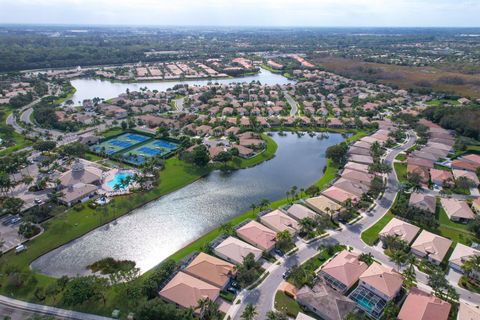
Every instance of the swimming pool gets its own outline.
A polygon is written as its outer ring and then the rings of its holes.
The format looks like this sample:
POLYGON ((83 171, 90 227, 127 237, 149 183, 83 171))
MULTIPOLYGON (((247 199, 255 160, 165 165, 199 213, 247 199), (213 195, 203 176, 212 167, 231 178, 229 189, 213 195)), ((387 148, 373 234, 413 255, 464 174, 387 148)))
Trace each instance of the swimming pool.
POLYGON ((129 186, 127 185, 122 185, 122 180, 126 179, 128 177, 133 177, 134 175, 133 173, 129 172, 119 172, 114 175, 113 179, 107 182, 106 185, 112 189, 113 190, 117 184, 120 185, 120 189, 124 189, 129 186))

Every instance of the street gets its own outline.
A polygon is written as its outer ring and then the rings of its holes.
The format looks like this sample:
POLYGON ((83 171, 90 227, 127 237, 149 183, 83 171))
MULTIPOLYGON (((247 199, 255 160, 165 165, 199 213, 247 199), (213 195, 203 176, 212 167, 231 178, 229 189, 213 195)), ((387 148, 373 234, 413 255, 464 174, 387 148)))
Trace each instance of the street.
MULTIPOLYGON (((387 176, 387 186, 383 197, 377 202, 377 206, 369 213, 365 215, 360 221, 352 225, 345 225, 341 231, 335 231, 331 233, 329 237, 319 240, 307 245, 299 240, 297 243, 298 251, 294 254, 285 258, 280 258, 280 265, 273 265, 268 270, 270 273, 266 279, 256 288, 250 291, 245 291, 240 294, 241 304, 232 306, 229 315, 234 319, 239 319, 243 310, 247 304, 253 304, 257 307, 258 319, 265 319, 267 312, 273 309, 274 305, 274 298, 278 287, 284 280, 282 276, 284 272, 294 265, 301 264, 318 253, 318 249, 319 245, 337 244, 337 243, 350 246, 362 252, 369 252, 380 262, 393 268, 394 264, 379 250, 374 247, 370 247, 363 242, 360 237, 362 231, 367 229, 371 226, 389 210, 393 203, 398 191, 398 181, 394 169, 387 176)), ((448 278, 459 294, 462 300, 476 304, 480 304, 480 295, 472 293, 464 289, 458 287, 456 281, 458 281, 458 275, 451 273, 448 278)), ((385 162, 391 166, 396 156, 401 152, 408 149, 414 145, 416 141, 416 137, 409 133, 409 140, 402 146, 390 151, 385 158, 385 162)), ((418 285, 422 288, 429 291, 430 289, 426 284, 428 280, 428 276, 416 269, 418 285)))

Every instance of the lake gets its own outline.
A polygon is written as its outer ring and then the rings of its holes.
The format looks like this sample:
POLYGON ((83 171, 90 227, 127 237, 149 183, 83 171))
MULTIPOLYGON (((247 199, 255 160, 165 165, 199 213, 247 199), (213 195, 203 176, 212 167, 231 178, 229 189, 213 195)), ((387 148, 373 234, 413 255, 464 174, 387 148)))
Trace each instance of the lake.
POLYGON ((341 134, 330 133, 327 138, 322 140, 306 135, 300 137, 296 134, 288 133, 284 137, 275 132, 272 137, 279 144, 275 158, 254 167, 228 173, 216 171, 179 190, 158 199, 120 218, 114 223, 101 227, 70 243, 56 249, 35 260, 31 265, 35 270, 53 276, 87 274, 86 266, 105 257, 134 260, 143 272, 147 271, 175 252, 214 228, 249 210, 252 203, 259 203, 263 197, 272 201, 285 197, 285 192, 295 185, 299 188, 306 188, 321 177, 326 163, 325 152, 328 147, 344 140, 341 134))
POLYGON ((146 87, 151 90, 165 91, 173 87, 177 84, 200 85, 206 85, 209 83, 232 84, 231 83, 259 81, 263 84, 270 85, 281 85, 295 82, 281 75, 273 73, 261 68, 258 74, 251 76, 224 79, 204 80, 169 81, 154 81, 134 82, 130 83, 124 82, 113 82, 108 80, 90 79, 88 78, 71 80, 72 85, 77 89, 71 99, 75 104, 80 104, 83 100, 97 97, 107 99, 116 97, 122 93, 125 93, 127 88, 131 91, 139 91, 141 87, 146 87))

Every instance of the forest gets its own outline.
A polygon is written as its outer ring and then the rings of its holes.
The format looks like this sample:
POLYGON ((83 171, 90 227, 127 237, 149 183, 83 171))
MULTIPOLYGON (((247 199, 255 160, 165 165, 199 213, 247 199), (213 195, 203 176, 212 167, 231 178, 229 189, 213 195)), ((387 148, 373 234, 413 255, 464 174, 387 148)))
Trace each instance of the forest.
POLYGON ((447 129, 455 130, 460 135, 475 139, 480 140, 480 106, 473 104, 469 106, 460 106, 456 107, 446 106, 439 106, 437 107, 433 106, 429 107, 423 111, 423 116, 432 121, 447 129))

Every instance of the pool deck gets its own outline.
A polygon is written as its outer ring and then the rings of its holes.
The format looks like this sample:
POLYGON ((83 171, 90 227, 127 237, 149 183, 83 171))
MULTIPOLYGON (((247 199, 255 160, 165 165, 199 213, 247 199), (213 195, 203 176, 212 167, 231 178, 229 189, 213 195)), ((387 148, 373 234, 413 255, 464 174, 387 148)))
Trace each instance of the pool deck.
MULTIPOLYGON (((123 170, 115 168, 104 173, 102 187, 101 187, 105 192, 106 193, 115 193, 116 191, 107 184, 114 179, 117 174, 122 172, 127 173, 135 174, 137 172, 133 170, 123 170)), ((126 192, 129 193, 129 189, 135 185, 135 183, 131 183, 128 187, 124 188, 123 188, 119 191, 124 193, 121 194, 125 194, 126 192)))

